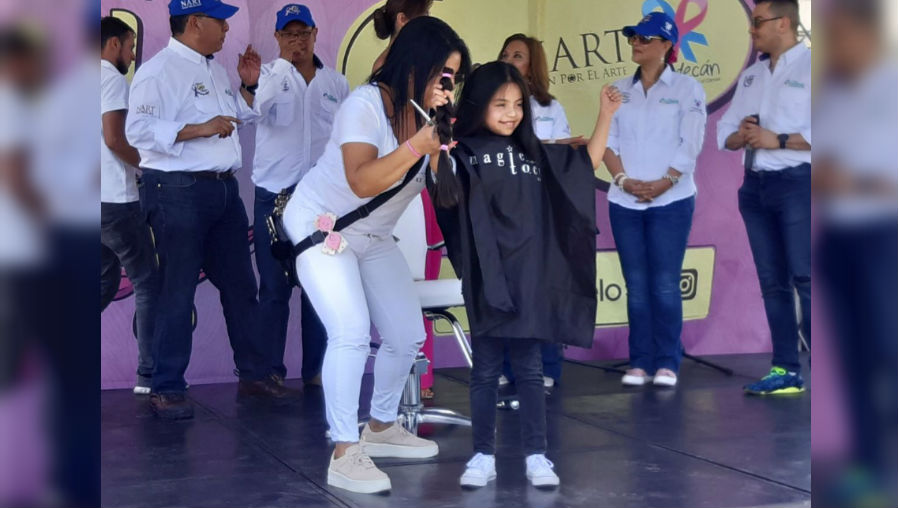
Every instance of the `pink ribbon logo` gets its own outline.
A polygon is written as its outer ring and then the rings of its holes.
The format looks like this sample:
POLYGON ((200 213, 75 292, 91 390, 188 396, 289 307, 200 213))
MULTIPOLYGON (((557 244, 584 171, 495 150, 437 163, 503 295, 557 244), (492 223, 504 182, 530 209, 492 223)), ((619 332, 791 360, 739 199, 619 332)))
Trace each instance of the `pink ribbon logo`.
POLYGON ((697 62, 697 59, 692 48, 692 44, 709 45, 705 35, 694 30, 702 24, 707 14, 709 6, 709 0, 682 0, 676 10, 665 0, 645 0, 642 7, 643 17, 658 8, 659 8, 676 22, 680 36, 674 52, 675 55, 682 51, 683 55, 688 61, 697 62), (699 9, 699 13, 690 19, 686 19, 688 9, 690 4, 696 5, 699 9))

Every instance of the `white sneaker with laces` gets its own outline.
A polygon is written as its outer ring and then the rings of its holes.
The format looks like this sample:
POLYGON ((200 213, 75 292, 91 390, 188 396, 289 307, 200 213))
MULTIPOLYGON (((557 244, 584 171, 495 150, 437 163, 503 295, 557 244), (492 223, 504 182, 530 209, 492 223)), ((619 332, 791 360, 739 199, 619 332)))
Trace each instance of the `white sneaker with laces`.
POLYGON ((327 475, 327 484, 353 492, 366 494, 382 492, 391 489, 391 482, 388 476, 375 465, 368 455, 363 452, 360 446, 356 444, 349 447, 341 458, 337 459, 332 455, 327 475))
POLYGON ((140 386, 134 386, 133 389, 133 394, 138 395, 148 395, 152 392, 150 387, 140 386))
POLYGON ((545 376, 543 376, 543 382, 544 388, 553 388, 555 384, 555 379, 551 377, 545 376))
POLYGON ((460 478, 460 485, 463 487, 481 487, 486 486, 488 482, 496 479, 495 460, 495 456, 478 453, 466 463, 466 469, 460 478))
POLYGON ((560 484, 560 480, 553 470, 554 464, 542 454, 534 454, 526 457, 526 477, 534 487, 555 487, 560 484))
POLYGON ((645 371, 641 369, 628 369, 622 379, 622 384, 628 386, 642 386, 652 381, 652 376, 647 375, 645 371))
POLYGON ((675 387, 677 383, 677 375, 672 370, 666 369, 659 369, 654 377, 653 384, 657 386, 675 387))
POLYGON ((498 379, 498 385, 501 387, 509 384, 509 382, 508 378, 504 375, 500 375, 498 379))

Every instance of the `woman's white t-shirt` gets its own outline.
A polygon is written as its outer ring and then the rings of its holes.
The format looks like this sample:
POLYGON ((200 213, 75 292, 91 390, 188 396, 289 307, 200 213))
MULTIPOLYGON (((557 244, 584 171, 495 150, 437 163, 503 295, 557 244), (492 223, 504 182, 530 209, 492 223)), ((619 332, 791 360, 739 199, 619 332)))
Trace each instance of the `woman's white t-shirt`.
MULTIPOLYGON (((365 143, 376 146, 378 159, 397 149, 398 144, 389 121, 385 114, 383 102, 379 88, 370 84, 365 84, 352 91, 341 105, 336 114, 331 135, 322 156, 298 184, 284 212, 284 222, 292 241, 299 242, 314 231, 314 220, 320 213, 331 212, 339 218, 370 201, 371 197, 359 197, 351 190, 346 177, 341 148, 344 143, 365 143)), ((386 236, 391 234, 398 219, 414 196, 418 195, 425 186, 423 170, 419 169, 418 174, 398 193, 367 217, 356 221, 344 231, 350 233, 386 236)), ((428 157, 425 162, 420 168, 427 168, 428 157)), ((400 185, 401 177, 393 186, 400 185)))
POLYGON ((537 137, 542 141, 548 141, 553 142, 557 140, 571 137, 571 130, 564 109, 558 101, 553 98, 549 106, 541 106, 534 96, 530 96, 530 100, 534 131, 537 137))

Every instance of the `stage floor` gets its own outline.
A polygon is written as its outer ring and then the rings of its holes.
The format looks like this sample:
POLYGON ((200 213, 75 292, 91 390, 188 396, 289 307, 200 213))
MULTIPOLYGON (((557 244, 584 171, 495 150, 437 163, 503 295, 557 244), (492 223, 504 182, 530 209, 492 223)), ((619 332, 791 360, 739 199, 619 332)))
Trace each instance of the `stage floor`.
MULTIPOLYGON (((197 408, 194 420, 167 423, 153 417, 145 399, 125 390, 106 391, 101 394, 102 442, 102 504, 109 507, 204 506, 212 507, 243 506, 500 507, 709 507, 810 506, 811 472, 811 394, 775 398, 745 397, 740 387, 769 370, 769 354, 704 357, 735 370, 732 378, 684 358, 677 389, 622 388, 619 375, 596 368, 600 363, 580 364, 565 362, 562 381, 548 400, 548 453, 563 484, 554 492, 531 488, 525 479, 517 412, 500 410, 498 420, 497 480, 484 488, 469 492, 458 487, 458 478, 471 454, 471 428, 435 426, 421 430, 440 444, 439 457, 421 461, 377 459, 377 464, 391 476, 393 491, 388 495, 358 495, 327 486, 326 473, 330 450, 325 434, 322 390, 307 390, 295 403, 279 407, 237 397, 236 383, 195 386, 188 391, 197 408)), ((437 370, 434 405, 468 413, 467 369, 437 370)), ((371 377, 365 376, 362 400, 370 396, 371 377)))

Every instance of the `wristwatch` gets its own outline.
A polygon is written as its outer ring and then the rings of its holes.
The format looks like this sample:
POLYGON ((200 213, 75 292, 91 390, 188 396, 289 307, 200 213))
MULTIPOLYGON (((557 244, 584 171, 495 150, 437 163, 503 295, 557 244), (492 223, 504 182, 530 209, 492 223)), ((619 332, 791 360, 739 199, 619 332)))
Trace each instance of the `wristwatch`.
POLYGON ((246 84, 241 82, 241 88, 246 90, 250 95, 255 95, 256 91, 258 88, 258 83, 254 85, 250 86, 246 85, 246 84))
POLYGON ((672 186, 675 186, 678 182, 680 178, 680 177, 672 175, 668 173, 663 176, 663 179, 670 181, 672 186))
POLYGON ((782 149, 786 149, 786 145, 790 136, 788 135, 790 134, 778 134, 777 138, 779 142, 779 148, 782 149))

